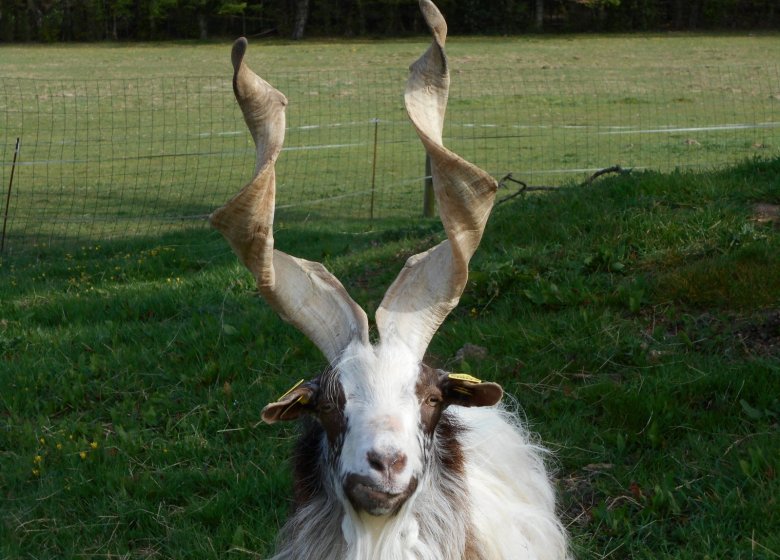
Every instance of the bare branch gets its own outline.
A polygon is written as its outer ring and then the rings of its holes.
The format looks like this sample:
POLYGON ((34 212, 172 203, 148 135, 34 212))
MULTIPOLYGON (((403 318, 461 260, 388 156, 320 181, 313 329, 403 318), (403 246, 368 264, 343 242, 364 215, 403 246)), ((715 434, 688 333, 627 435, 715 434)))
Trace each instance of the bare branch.
MULTIPOLYGON (((508 201, 529 192, 546 191, 554 191, 567 188, 563 186, 529 185, 524 181, 514 178, 512 173, 508 173, 498 181, 498 185, 499 189, 507 188, 507 182, 511 182, 519 185, 517 191, 502 198, 496 202, 497 205, 508 201)), ((596 179, 606 174, 612 173, 625 174, 631 173, 632 169, 623 169, 620 165, 602 169, 596 172, 583 182, 576 187, 589 187, 596 179)))
POLYGON ((587 180, 580 184, 580 187, 588 186, 594 182, 597 178, 603 175, 611 173, 626 174, 630 173, 633 169, 624 170, 620 165, 616 165, 611 167, 602 169, 596 172, 587 179, 587 180))

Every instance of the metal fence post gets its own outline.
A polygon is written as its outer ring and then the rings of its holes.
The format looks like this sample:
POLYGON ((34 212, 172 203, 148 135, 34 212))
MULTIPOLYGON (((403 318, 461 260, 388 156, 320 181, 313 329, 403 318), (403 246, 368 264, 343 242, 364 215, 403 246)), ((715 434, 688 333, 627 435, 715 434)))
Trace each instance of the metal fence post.
POLYGON ((435 217, 436 208, 432 177, 431 164, 430 156, 426 153, 425 166, 424 188, 423 211, 423 217, 428 218, 435 217))

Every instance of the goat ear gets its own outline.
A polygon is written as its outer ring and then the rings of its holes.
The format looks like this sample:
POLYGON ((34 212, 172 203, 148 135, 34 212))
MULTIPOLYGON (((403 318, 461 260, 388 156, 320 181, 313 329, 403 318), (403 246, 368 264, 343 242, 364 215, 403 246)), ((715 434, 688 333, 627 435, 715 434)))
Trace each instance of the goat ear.
POLYGON ((298 418, 303 414, 313 409, 313 404, 319 387, 313 382, 304 383, 301 381, 283 395, 277 401, 270 403, 264 407, 261 413, 261 417, 264 422, 268 424, 272 424, 278 421, 285 421, 294 420, 298 418))
POLYGON ((491 382, 484 382, 468 374, 450 373, 444 373, 440 381, 441 391, 447 404, 471 407, 493 406, 499 402, 503 395, 503 389, 499 384, 491 382))

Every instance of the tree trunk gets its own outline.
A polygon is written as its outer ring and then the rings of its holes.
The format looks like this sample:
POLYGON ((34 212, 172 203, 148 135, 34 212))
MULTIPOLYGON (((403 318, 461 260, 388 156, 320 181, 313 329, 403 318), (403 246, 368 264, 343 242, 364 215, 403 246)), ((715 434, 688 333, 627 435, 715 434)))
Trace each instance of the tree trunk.
POLYGON ((699 4, 698 0, 693 0, 691 3, 689 15, 689 19, 688 26, 689 24, 689 29, 694 30, 698 27, 699 21, 699 4))
POLYGON ((306 24, 309 13, 309 0, 295 0, 296 7, 294 25, 292 35, 292 40, 299 40, 303 38, 306 24))
POLYGON ((198 13, 197 18, 199 29, 199 36, 200 40, 208 40, 208 19, 205 13, 198 13))
POLYGON ((28 0, 27 5, 27 9, 33 16, 36 34, 40 38, 41 29, 43 25, 43 15, 42 11, 39 7, 34 0, 28 0))
POLYGON ((672 25, 674 29, 681 29, 683 26, 683 8, 684 0, 674 0, 673 5, 673 12, 672 17, 673 21, 672 25))
POLYGON ((534 28, 538 31, 542 31, 544 24, 544 0, 535 0, 535 19, 534 28))

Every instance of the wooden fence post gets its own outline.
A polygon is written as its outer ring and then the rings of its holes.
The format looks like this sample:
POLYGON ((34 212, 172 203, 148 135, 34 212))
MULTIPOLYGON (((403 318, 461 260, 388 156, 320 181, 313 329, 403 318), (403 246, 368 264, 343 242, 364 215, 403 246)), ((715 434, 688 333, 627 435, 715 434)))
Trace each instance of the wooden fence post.
POLYGON ((11 170, 4 214, 2 230, 2 234, 0 238, 0 253, 4 252, 6 233, 6 229, 11 199, 11 192, 13 183, 14 173, 20 148, 20 138, 17 137, 11 170))

